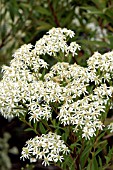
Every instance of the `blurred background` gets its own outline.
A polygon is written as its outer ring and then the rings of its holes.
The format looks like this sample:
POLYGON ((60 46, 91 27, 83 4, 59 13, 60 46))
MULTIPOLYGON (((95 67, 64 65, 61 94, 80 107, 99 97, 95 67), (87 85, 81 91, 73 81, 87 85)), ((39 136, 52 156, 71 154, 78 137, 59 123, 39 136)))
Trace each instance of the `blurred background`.
MULTIPOLYGON (((74 31, 76 36, 73 39, 81 46, 81 50, 76 57, 76 63, 86 67, 86 61, 96 50, 103 54, 113 49, 113 0, 0 0, 0 71, 1 71, 3 65, 9 65, 12 55, 17 48, 24 44, 30 43, 35 44, 35 42, 41 38, 47 31, 53 27, 65 27, 74 31)), ((26 132, 23 130, 27 127, 17 119, 7 120, 0 115, 0 170, 20 170, 21 168, 29 170, 32 169, 43 169, 40 164, 40 161, 36 167, 29 166, 25 163, 21 162, 19 158, 21 150, 26 140, 36 135, 32 132, 26 132)), ((0 72, 0 79, 2 79, 2 73, 0 72)), ((112 170, 113 166, 108 169, 112 170)), ((48 168, 52 170, 52 167, 48 168)))

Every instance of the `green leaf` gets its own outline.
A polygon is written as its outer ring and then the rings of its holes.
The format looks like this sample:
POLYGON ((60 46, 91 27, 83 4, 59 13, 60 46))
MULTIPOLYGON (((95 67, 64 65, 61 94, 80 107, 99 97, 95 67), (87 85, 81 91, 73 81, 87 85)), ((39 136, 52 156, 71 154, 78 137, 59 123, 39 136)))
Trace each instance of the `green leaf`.
POLYGON ((95 156, 99 154, 97 153, 100 153, 101 152, 103 148, 99 147, 101 148, 97 148, 99 149, 95 152, 95 156))
POLYGON ((74 161, 70 155, 65 155, 64 158, 64 162, 62 162, 61 168, 64 170, 68 169, 69 167, 69 170, 75 170, 74 163, 75 159, 74 161), (71 168, 73 169, 70 169, 71 168))
POLYGON ((98 41, 94 40, 96 41, 84 40, 83 41, 88 45, 93 45, 91 46, 95 45, 97 47, 106 47, 107 43, 106 42, 98 41))
POLYGON ((99 155, 98 157, 99 161, 99 165, 101 169, 102 170, 102 161, 99 155))
POLYGON ((97 147, 98 147, 97 151, 95 152, 95 156, 105 148, 107 144, 107 141, 106 140, 99 142, 98 143, 97 147))
POLYGON ((69 137, 70 130, 69 132, 69 127, 66 128, 65 126, 64 131, 65 129, 65 133, 62 134, 62 139, 66 142, 68 137, 69 137))
POLYGON ((72 159, 71 161, 71 165, 69 166, 69 170, 75 170, 75 160, 77 159, 74 159, 72 163, 72 159))
POLYGON ((16 14, 18 14, 18 8, 16 0, 11 0, 9 3, 9 10, 12 21, 14 21, 16 14))
POLYGON ((92 147, 94 146, 90 145, 87 144, 84 150, 81 155, 80 159, 80 163, 82 167, 84 167, 85 161, 86 161, 88 157, 92 147))
POLYGON ((82 146, 78 143, 76 142, 72 144, 71 143, 70 147, 72 150, 77 146, 82 146))
POLYGON ((107 156, 105 156, 106 161, 106 165, 107 164, 110 162, 111 158, 107 156))
POLYGON ((98 164, 96 158, 96 156, 93 160, 91 170, 98 170, 98 164))
POLYGON ((92 0, 92 1, 95 5, 97 8, 102 9, 106 7, 106 5, 107 1, 105 0, 92 0))
POLYGON ((103 14, 103 11, 99 10, 95 7, 89 6, 85 7, 81 7, 81 8, 86 10, 90 13, 88 14, 103 14))
POLYGON ((73 14, 70 10, 70 13, 64 18, 62 18, 62 23, 61 21, 62 27, 63 27, 69 24, 73 17, 73 14))
POLYGON ((37 122, 33 123, 33 126, 36 131, 37 127, 37 122))
POLYGON ((46 22, 40 21, 39 20, 38 25, 40 26, 36 27, 36 30, 40 31, 44 30, 48 30, 48 29, 52 28, 52 25, 46 22))
POLYGON ((45 128, 42 123, 41 121, 39 124, 39 127, 42 134, 45 134, 46 132, 45 128))
POLYGON ((113 157, 113 147, 108 149, 110 150, 109 151, 107 156, 105 156, 106 162, 106 164, 110 164, 109 163, 113 157))
POLYGON ((39 12, 39 13, 47 16, 51 16, 51 13, 50 12, 47 8, 39 6, 36 8, 37 12, 39 12))
POLYGON ((106 8, 104 9, 103 13, 107 16, 109 17, 109 21, 111 21, 112 23, 113 17, 113 5, 112 7, 106 8))
POLYGON ((62 139, 65 141, 67 141, 68 135, 65 133, 62 134, 62 139))
POLYGON ((79 8, 86 10, 92 11, 96 11, 98 9, 96 7, 92 6, 82 6, 79 8))
POLYGON ((92 160, 90 160, 86 170, 91 170, 90 165, 90 161, 92 160))
POLYGON ((27 132, 28 131, 35 131, 31 128, 26 128, 28 129, 23 130, 27 132))
POLYGON ((56 119, 54 119, 52 120, 53 126, 56 126, 56 119))

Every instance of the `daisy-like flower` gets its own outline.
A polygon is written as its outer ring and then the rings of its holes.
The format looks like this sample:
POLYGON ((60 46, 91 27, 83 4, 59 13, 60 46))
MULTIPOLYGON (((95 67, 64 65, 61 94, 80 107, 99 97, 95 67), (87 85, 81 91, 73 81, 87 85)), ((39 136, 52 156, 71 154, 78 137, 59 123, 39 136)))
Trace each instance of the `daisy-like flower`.
POLYGON ((55 163, 59 161, 60 161, 61 163, 64 158, 63 159, 63 155, 68 154, 70 152, 69 150, 64 143, 64 141, 60 139, 61 137, 55 133, 49 132, 48 134, 40 136, 41 137, 36 136, 36 137, 27 141, 25 147, 23 147, 22 152, 22 154, 21 159, 25 160, 26 159, 30 159, 30 160, 34 159, 36 161, 37 159, 41 159, 42 160, 42 164, 46 166, 46 165, 50 165, 50 163, 55 162, 55 163))

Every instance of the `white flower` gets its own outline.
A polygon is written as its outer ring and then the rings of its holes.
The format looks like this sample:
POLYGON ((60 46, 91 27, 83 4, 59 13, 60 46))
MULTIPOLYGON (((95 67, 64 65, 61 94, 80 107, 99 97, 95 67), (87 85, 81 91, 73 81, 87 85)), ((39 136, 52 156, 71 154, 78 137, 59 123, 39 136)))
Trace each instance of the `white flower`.
POLYGON ((86 126, 85 126, 82 131, 83 131, 82 137, 85 137, 87 139, 91 139, 89 138, 96 135, 94 129, 93 128, 89 128, 86 126))
POLYGON ((80 46, 75 42, 71 42, 69 47, 68 48, 69 52, 73 53, 72 54, 72 56, 77 55, 76 51, 78 50, 76 49, 80 50, 80 46))
POLYGON ((30 163, 32 163, 36 162, 36 159, 32 157, 31 159, 30 157, 30 163))
MULTIPOLYGON (((57 59, 57 57, 68 56, 69 53, 73 56, 76 55, 77 49, 80 50, 80 46, 75 42, 68 43, 68 38, 72 38, 74 36, 74 32, 65 28, 52 28, 51 30, 38 41, 37 41, 35 47, 30 44, 24 45, 15 52, 9 66, 3 66, 2 70, 3 74, 3 78, 0 84, 0 111, 3 116, 7 118, 17 116, 26 115, 27 119, 32 123, 36 123, 42 119, 48 120, 53 118, 53 113, 62 125, 66 126, 67 125, 72 126, 74 132, 82 132, 82 137, 89 139, 95 135, 97 130, 102 130, 104 124, 100 121, 103 113, 105 113, 106 107, 108 104, 111 110, 112 106, 113 108, 111 100, 113 92, 112 82, 113 72, 113 51, 106 53, 102 55, 97 52, 87 60, 88 67, 85 68, 76 64, 77 63, 71 64, 64 62, 58 62, 55 64, 48 70, 48 65, 42 58, 42 56, 47 54, 53 56, 57 59)), ((39 152, 43 159, 43 152, 48 153, 50 149, 56 152, 61 152, 58 150, 62 149, 55 143, 45 145, 45 138, 44 142, 40 143, 40 149, 38 147, 38 149, 33 145, 34 148, 33 155, 39 154, 39 152)), ((45 155, 46 160, 45 163, 48 164, 48 159, 51 159, 45 155)), ((25 157, 29 157, 30 153, 29 154, 25 157)), ((38 159, 39 155, 35 157, 38 159)), ((59 146, 61 144, 58 142, 59 146)), ((57 157, 55 160, 59 159, 57 157)))
POLYGON ((35 49, 34 49, 38 55, 43 55, 47 54, 51 56, 56 56, 57 53, 61 51, 61 52, 66 54, 70 51, 72 54, 75 53, 76 49, 78 49, 81 47, 76 43, 74 44, 69 47, 68 46, 66 41, 67 37, 73 38, 72 37, 74 36, 74 32, 70 30, 67 30, 65 27, 64 29, 58 28, 53 28, 46 34, 48 35, 44 35, 39 41, 38 40, 35 46, 35 49))
POLYGON ((111 134, 113 131, 113 122, 112 122, 108 125, 108 128, 110 131, 111 134))
POLYGON ((61 163, 64 158, 63 159, 63 155, 69 153, 69 150, 64 143, 64 141, 62 140, 60 140, 60 136, 54 133, 50 132, 48 134, 44 135, 44 134, 41 136, 40 137, 36 136, 35 138, 31 139, 30 140, 26 142, 26 146, 24 147, 23 147, 21 159, 31 159, 32 161, 32 158, 36 160, 35 161, 38 159, 42 159, 43 160, 42 164, 46 165, 44 166, 51 164, 49 163, 55 162, 55 163, 59 161, 60 161, 61 163))
POLYGON ((99 79, 103 79, 104 81, 105 83, 105 81, 109 82, 111 79, 113 75, 113 51, 110 52, 106 53, 102 55, 100 53, 96 52, 95 52, 93 56, 89 58, 87 62, 88 64, 89 69, 92 70, 93 70, 97 75, 99 71, 100 76, 99 74, 99 79))
POLYGON ((29 159, 32 152, 32 148, 28 147, 30 148, 24 147, 22 149, 22 156, 19 158, 25 160, 25 159, 29 159))

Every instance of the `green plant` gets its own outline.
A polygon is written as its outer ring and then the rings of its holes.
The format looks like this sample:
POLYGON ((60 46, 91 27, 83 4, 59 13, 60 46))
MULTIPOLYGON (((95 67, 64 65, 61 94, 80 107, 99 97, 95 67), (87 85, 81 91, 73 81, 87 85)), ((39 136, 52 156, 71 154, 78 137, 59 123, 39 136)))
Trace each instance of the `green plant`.
POLYGON ((11 0, 9 1, 5 0, 1 0, 1 15, 0 19, 1 23, 0 27, 1 31, 0 46, 1 50, 0 67, 3 63, 8 64, 11 59, 12 53, 22 44, 31 42, 31 43, 35 44, 35 41, 42 37, 46 31, 53 27, 65 27, 73 30, 76 34, 75 38, 77 42, 82 46, 82 50, 76 60, 80 65, 86 65, 86 59, 94 53, 94 51, 99 51, 103 53, 110 51, 113 47, 113 43, 112 32, 113 34, 112 13, 113 4, 112 0, 82 0, 59 0, 61 1, 55 0, 41 0, 35 1, 29 0, 20 1, 22 0, 11 0))
POLYGON ((21 159, 28 159, 32 162, 36 162, 38 159, 42 159, 42 164, 46 166, 52 164, 59 166, 62 170, 93 170, 98 169, 103 170, 109 167, 112 160, 113 150, 106 139, 105 134, 113 133, 113 125, 112 121, 106 124, 108 114, 112 111, 113 107, 113 52, 108 52, 102 55, 96 51, 87 61, 87 67, 83 67, 75 63, 77 53, 80 47, 76 42, 72 42, 68 39, 74 38, 74 32, 65 28, 53 28, 45 35, 33 46, 30 44, 24 45, 14 53, 13 58, 10 63, 9 67, 3 65, 3 78, 0 84, 1 89, 0 94, 0 109, 3 116, 7 118, 17 116, 23 122, 29 126, 28 130, 34 131, 37 136, 27 141, 25 147, 23 147, 21 159), (54 58, 54 62, 52 66, 47 63, 48 59, 54 58), (105 151, 107 152, 103 155, 102 155, 105 151), (107 148, 109 145, 109 151, 107 148))

